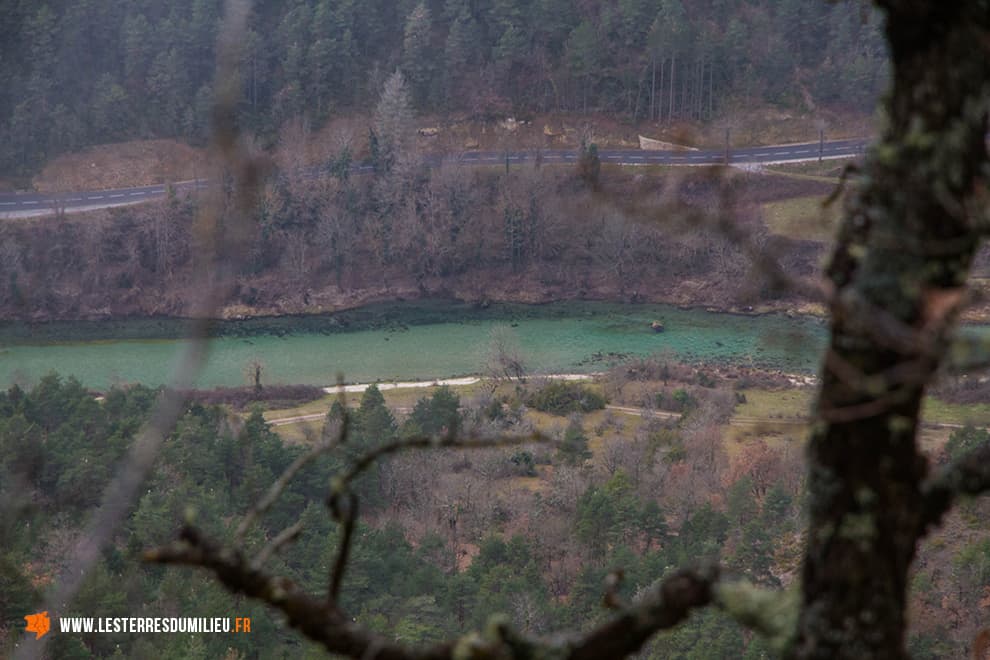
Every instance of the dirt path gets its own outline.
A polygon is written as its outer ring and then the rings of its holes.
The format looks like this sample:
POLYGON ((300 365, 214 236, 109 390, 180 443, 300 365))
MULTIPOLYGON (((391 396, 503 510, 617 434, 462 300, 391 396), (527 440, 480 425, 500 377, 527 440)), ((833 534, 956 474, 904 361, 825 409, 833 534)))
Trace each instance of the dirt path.
MULTIPOLYGON (((735 426, 748 427, 771 426, 803 426, 808 424, 809 420, 805 418, 762 418, 747 416, 733 416, 728 424, 735 426)), ((625 414, 640 416, 650 416, 662 419, 680 419, 680 413, 625 406, 607 405, 605 409, 625 414)), ((323 419, 326 413, 309 414, 266 420, 271 426, 280 426, 323 419)), ((964 424, 941 422, 923 422, 923 426, 927 428, 946 429, 959 429, 964 428, 964 424)), ((408 413, 412 409, 400 407, 392 410, 403 413, 408 413)), ((369 385, 356 385, 350 387, 362 387, 366 389, 369 385)), ((475 378, 470 384, 478 382, 480 378, 475 378)), ((378 386, 382 389, 395 389, 382 386, 378 386)), ((337 391, 333 388, 325 388, 329 391, 337 391)), ((472 380, 470 379, 450 379, 454 380, 472 380)), ((418 384, 413 387, 424 387, 418 384)), ((352 391, 365 391, 361 389, 352 391)))

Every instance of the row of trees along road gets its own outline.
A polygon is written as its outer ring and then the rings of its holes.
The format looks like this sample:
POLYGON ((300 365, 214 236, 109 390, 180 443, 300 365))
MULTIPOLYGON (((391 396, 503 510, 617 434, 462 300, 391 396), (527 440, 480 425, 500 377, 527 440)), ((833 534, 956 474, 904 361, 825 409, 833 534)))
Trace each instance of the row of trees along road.
MULTIPOLYGON (((244 49, 245 82, 240 110, 245 129, 271 139, 285 120, 305 113, 318 123, 332 114, 367 111, 374 104, 387 77, 398 67, 409 82, 417 111, 488 115, 515 112, 601 111, 640 119, 711 118, 723 111, 728 99, 739 97, 788 106, 830 102, 868 109, 885 77, 886 54, 876 18, 854 3, 824 3, 813 0, 589 0, 578 4, 567 0, 367 0, 291 0, 255 2, 244 49)), ((0 82, 6 92, 0 98, 0 172, 25 174, 56 154, 91 144, 147 137, 168 137, 203 143, 208 137, 215 44, 221 0, 177 0, 166 4, 150 0, 13 0, 0 5, 0 82)))

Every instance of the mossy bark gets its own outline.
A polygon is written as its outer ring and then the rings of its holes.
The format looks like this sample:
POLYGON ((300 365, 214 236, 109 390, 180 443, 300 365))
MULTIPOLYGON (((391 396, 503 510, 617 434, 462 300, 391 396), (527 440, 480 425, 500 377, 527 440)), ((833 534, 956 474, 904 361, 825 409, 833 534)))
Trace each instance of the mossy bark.
POLYGON ((990 41, 990 2, 981 0, 923 1, 877 1, 886 14, 894 82, 885 102, 885 126, 881 138, 868 156, 848 205, 828 275, 834 284, 831 337, 809 450, 810 526, 802 580, 803 600, 795 643, 788 654, 795 658, 904 658, 908 572, 924 529, 922 485, 928 468, 915 440, 924 388, 934 372, 981 233, 968 210, 980 187, 987 162, 985 141, 990 41))

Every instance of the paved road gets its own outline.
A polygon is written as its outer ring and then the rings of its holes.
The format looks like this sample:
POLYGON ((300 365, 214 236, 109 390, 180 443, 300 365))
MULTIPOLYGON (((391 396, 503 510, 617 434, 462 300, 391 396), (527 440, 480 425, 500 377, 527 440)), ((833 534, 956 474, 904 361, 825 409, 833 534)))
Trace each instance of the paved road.
MULTIPOLYGON (((79 211, 140 203, 159 198, 165 194, 165 184, 140 187, 54 194, 50 193, 0 193, 0 217, 43 215, 53 213, 58 207, 67 211, 79 211)), ((835 141, 771 146, 737 148, 729 152, 728 162, 735 165, 814 161, 820 157, 828 159, 853 157, 864 152, 869 143, 868 139, 849 139, 835 141)), ((600 150, 599 155, 603 163, 630 165, 655 165, 696 166, 726 163, 725 150, 645 151, 631 148, 630 150, 600 150)), ((542 152, 530 151, 501 152, 489 151, 470 151, 456 156, 436 157, 429 159, 433 164, 448 163, 478 166, 493 166, 516 165, 537 160, 547 164, 563 164, 575 162, 578 156, 574 150, 547 150, 542 152)), ((173 184, 177 192, 188 193, 207 186, 207 181, 180 181, 173 184)), ((354 164, 353 171, 358 174, 370 172, 372 168, 368 163, 354 164)))

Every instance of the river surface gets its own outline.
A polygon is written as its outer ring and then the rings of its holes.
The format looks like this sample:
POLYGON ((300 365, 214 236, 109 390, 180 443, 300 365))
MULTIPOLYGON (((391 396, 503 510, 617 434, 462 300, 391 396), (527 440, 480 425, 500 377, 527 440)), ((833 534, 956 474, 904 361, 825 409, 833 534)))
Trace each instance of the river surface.
MULTIPOLYGON (((483 372, 494 328, 518 347, 529 371, 543 373, 579 373, 599 371, 627 357, 667 353, 688 361, 728 361, 809 373, 817 367, 827 330, 822 320, 774 315, 751 317, 664 306, 566 302, 535 306, 511 305, 477 306, 439 301, 374 305, 333 315, 290 317, 219 322, 198 387, 247 385, 249 364, 259 360, 264 366, 263 383, 332 385, 341 373, 347 382, 431 379, 483 372), (649 326, 653 320, 662 320, 667 331, 655 334, 649 326)), ((34 324, 0 323, 0 386, 30 385, 50 370, 77 377, 85 386, 98 389, 125 383, 164 384, 188 324, 175 318, 34 324)))

